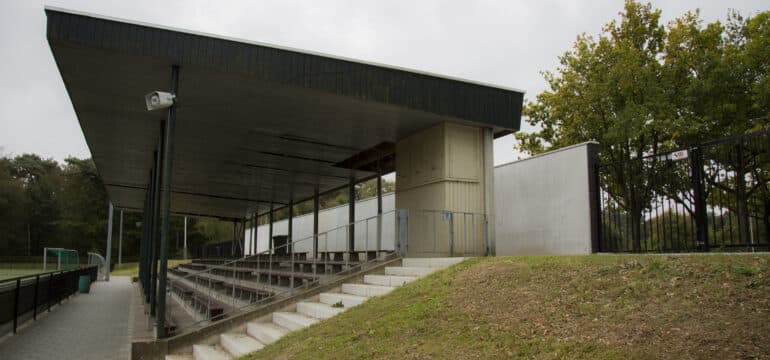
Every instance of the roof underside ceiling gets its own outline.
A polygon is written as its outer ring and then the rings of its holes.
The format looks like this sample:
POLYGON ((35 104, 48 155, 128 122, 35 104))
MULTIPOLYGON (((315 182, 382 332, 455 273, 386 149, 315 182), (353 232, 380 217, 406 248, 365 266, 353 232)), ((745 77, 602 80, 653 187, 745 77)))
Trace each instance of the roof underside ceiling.
POLYGON ((458 122, 493 128, 499 134, 518 130, 523 93, 396 69, 295 51, 48 9, 48 40, 98 170, 105 182, 110 198, 118 208, 142 209, 165 111, 147 112, 143 96, 152 90, 170 90, 171 65, 180 66, 173 166, 171 211, 175 213, 238 219, 266 210, 271 202, 283 204, 312 197, 316 186, 321 193, 376 175, 376 160, 382 156, 381 171, 393 171, 393 143, 418 131, 444 121, 458 122))

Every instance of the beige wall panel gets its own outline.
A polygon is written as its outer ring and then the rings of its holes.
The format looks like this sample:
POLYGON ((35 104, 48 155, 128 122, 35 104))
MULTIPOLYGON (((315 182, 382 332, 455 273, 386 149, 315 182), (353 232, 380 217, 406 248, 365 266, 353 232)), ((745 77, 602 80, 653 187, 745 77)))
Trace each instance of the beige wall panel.
POLYGON ((483 253, 485 224, 484 213, 484 187, 483 176, 484 164, 482 138, 482 129, 468 126, 444 123, 422 131, 396 144, 396 208, 409 210, 409 239, 408 256, 413 257, 425 256, 476 255, 483 253), (442 213, 443 209, 455 212, 451 220, 442 213), (454 239, 453 245, 449 239, 454 239), (464 215, 459 212, 469 213, 464 215))
POLYGON ((446 156, 448 171, 447 177, 452 179, 477 181, 481 179, 482 175, 481 168, 483 165, 481 141, 481 129, 479 128, 453 124, 447 124, 445 141, 446 139, 447 156, 446 156))

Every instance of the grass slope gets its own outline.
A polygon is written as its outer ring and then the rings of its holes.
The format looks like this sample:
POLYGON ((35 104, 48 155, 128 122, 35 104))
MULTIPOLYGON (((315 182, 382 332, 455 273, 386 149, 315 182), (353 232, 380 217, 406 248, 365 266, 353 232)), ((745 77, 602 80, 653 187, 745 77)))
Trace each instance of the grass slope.
POLYGON ((376 298, 333 318, 287 336, 244 359, 341 359, 374 358, 411 359, 564 358, 602 359, 770 358, 770 255, 732 255, 657 256, 605 255, 549 257, 509 257, 473 259, 400 288, 386 296, 376 298))

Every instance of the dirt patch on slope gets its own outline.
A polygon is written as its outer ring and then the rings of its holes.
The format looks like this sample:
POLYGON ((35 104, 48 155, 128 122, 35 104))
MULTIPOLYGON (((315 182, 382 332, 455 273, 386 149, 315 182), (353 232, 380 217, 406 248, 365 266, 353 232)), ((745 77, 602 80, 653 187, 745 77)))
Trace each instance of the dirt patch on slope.
POLYGON ((566 344, 573 343, 623 349, 630 357, 686 359, 709 358, 770 358, 770 261, 768 257, 746 256, 605 257, 576 257, 567 261, 563 258, 516 259, 483 262, 457 274, 452 282, 454 289, 449 295, 450 311, 462 311, 480 329, 532 341, 545 338, 566 344))

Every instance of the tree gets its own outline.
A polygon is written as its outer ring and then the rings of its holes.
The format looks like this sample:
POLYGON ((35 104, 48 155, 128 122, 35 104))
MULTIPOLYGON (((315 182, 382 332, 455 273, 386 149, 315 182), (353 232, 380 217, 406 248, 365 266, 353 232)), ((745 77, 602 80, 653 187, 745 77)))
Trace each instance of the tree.
POLYGON ((11 174, 23 184, 29 205, 27 211, 26 217, 28 229, 29 245, 30 251, 34 254, 40 254, 43 247, 51 244, 55 238, 56 222, 59 215, 58 197, 62 179, 60 166, 54 159, 43 159, 37 155, 31 154, 24 154, 14 158, 11 162, 11 174))
POLYGON ((0 253, 5 254, 23 253, 17 249, 23 249, 26 255, 27 245, 26 241, 27 237, 27 223, 28 203, 23 183, 13 175, 14 171, 12 160, 7 158, 0 158, 0 253))
MULTIPOLYGON (((591 140, 600 142, 599 156, 604 166, 601 181, 610 197, 631 218, 630 233, 637 251, 642 239, 642 214, 656 195, 670 197, 693 215, 693 195, 690 185, 688 168, 676 168, 667 183, 653 182, 654 175, 672 167, 651 155, 730 135, 742 134, 768 127, 770 89, 767 72, 770 55, 770 11, 745 19, 735 13, 730 14, 726 25, 716 22, 704 26, 697 11, 688 13, 670 23, 667 29, 659 23, 660 11, 634 1, 626 1, 620 20, 608 23, 597 38, 580 34, 571 50, 560 57, 560 64, 555 73, 543 73, 550 88, 537 96, 536 100, 527 102, 524 111, 528 123, 541 129, 535 132, 517 134, 520 150, 536 153, 591 140), (630 161, 647 156, 646 161, 630 161)), ((710 152, 704 152, 706 180, 714 187, 721 187, 733 192, 738 199, 735 211, 740 221, 741 232, 747 232, 746 200, 752 191, 767 191, 767 171, 755 161, 757 155, 745 150, 746 159, 736 156, 710 156, 710 152), (719 183, 719 173, 709 169, 722 169, 734 173, 735 184, 719 183), (754 181, 750 187, 745 184, 746 178, 754 181)))
MULTIPOLYGON (((585 34, 578 36, 572 50, 561 56, 557 74, 545 71, 544 76, 550 88, 537 96, 535 102, 527 102, 524 111, 528 123, 542 129, 528 134, 517 134, 522 150, 535 153, 591 140, 600 142, 600 159, 606 163, 617 163, 657 152, 660 145, 661 130, 657 120, 665 111, 664 100, 665 92, 661 80, 661 65, 659 61, 664 46, 665 30, 659 22, 660 10, 628 0, 619 22, 613 21, 605 26, 601 35, 596 39, 585 34)), ((627 163, 607 173, 604 182, 616 185, 609 192, 613 198, 632 218, 631 233, 637 249, 641 240, 641 215, 652 196, 652 188, 644 176, 649 170, 640 166, 644 163, 627 163)))

